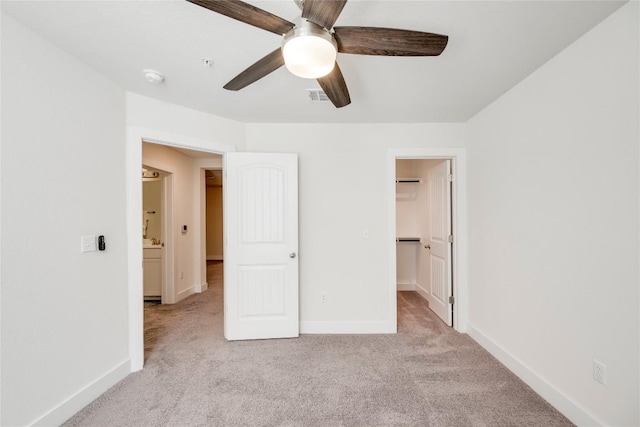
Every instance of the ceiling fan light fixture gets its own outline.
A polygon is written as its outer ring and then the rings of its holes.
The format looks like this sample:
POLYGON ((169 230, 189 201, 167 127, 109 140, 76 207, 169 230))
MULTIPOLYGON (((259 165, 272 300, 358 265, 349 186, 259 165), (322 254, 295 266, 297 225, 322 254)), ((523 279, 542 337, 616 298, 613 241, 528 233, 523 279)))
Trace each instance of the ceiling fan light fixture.
POLYGON ((293 74, 299 77, 311 79, 322 77, 330 73, 334 67, 337 55, 337 45, 331 34, 326 30, 304 19, 302 24, 286 33, 283 38, 282 51, 286 68, 293 74))

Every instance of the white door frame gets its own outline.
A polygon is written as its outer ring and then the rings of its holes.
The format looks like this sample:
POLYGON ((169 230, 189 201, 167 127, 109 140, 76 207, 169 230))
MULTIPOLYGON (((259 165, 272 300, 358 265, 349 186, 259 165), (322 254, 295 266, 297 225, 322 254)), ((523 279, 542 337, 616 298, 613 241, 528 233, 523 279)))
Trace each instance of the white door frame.
POLYGON ((142 271, 143 255, 141 240, 140 213, 142 209, 142 181, 140 177, 140 173, 142 162, 142 141, 168 146, 195 150, 223 155, 228 152, 236 151, 235 146, 224 144, 211 140, 206 140, 133 126, 127 126, 125 174, 126 204, 127 251, 128 255, 128 306, 129 350, 130 368, 131 372, 137 371, 143 368, 144 360, 144 324, 143 301, 143 275, 142 271))
POLYGON ((164 243, 162 264, 162 274, 163 280, 162 285, 161 304, 169 304, 175 302, 175 275, 174 268, 175 264, 174 260, 175 258, 174 253, 175 249, 174 242, 174 236, 172 232, 175 228, 174 220, 173 189, 173 172, 162 176, 162 234, 164 243))
POLYGON ((395 184, 396 176, 396 159, 451 159, 454 178, 452 185, 452 221, 454 241, 452 254, 453 272, 453 294, 455 301, 453 308, 454 330, 465 334, 468 330, 469 312, 468 242, 468 232, 467 227, 468 221, 466 167, 466 148, 411 148, 409 149, 389 149, 387 155, 387 184, 388 228, 388 256, 389 274, 388 278, 389 304, 389 327, 392 331, 397 332, 396 237, 396 188, 395 184))

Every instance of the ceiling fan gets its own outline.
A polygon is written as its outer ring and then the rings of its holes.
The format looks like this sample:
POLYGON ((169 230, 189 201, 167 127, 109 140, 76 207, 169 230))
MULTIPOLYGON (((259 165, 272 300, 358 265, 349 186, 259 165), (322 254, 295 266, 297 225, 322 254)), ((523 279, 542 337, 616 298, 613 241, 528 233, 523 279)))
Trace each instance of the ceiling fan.
POLYGON ((230 90, 239 90, 253 83, 284 65, 295 75, 305 78, 315 78, 327 96, 338 109, 351 103, 351 99, 344 78, 336 61, 337 53, 390 56, 437 56, 445 49, 449 36, 417 31, 375 27, 333 26, 348 0, 294 0, 302 12, 301 19, 295 24, 240 0, 186 0, 212 11, 271 32, 283 36, 282 46, 267 55, 252 65, 226 84, 224 88, 230 90))

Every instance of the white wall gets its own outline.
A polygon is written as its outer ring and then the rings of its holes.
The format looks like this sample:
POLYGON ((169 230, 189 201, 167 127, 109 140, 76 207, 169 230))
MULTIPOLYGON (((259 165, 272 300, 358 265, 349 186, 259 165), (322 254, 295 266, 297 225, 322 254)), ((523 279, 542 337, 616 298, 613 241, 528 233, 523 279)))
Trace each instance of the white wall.
POLYGON ((389 322, 389 271, 387 234, 388 230, 387 165, 389 147, 465 147, 465 126, 455 124, 402 124, 392 125, 374 124, 350 125, 248 124, 246 151, 263 152, 293 152, 299 155, 300 306, 301 332, 310 331, 369 331, 389 322), (362 238, 362 229, 370 229, 370 239, 362 238), (327 303, 320 303, 320 293, 327 292, 327 303))
POLYGON ((209 150, 217 148, 206 142, 236 146, 241 145, 245 138, 245 125, 239 122, 223 118, 217 116, 135 94, 128 91, 126 95, 127 109, 127 125, 144 128, 180 136, 184 146, 209 150))
POLYGON ((125 229, 124 167, 125 145, 125 93, 95 72, 3 14, 2 19, 2 221, 1 225, 2 243, 2 402, 2 425, 23 425, 38 421, 42 424, 59 424, 129 372, 127 329, 127 255, 125 229), (80 236, 105 235, 107 248, 105 252, 80 253, 80 236))
POLYGON ((638 207, 639 131, 638 2, 629 3, 468 122, 472 297, 471 312, 473 335, 525 378, 578 424, 639 425, 639 342, 638 207), (607 364, 607 386, 592 380, 592 358, 607 364))

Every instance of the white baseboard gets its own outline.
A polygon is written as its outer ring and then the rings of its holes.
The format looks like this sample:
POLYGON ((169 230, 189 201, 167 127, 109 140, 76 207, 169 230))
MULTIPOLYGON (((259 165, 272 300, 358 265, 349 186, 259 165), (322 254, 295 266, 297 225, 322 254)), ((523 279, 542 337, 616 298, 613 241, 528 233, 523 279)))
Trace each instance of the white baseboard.
POLYGON ((30 424, 32 426, 59 426, 70 418, 118 382, 131 373, 130 360, 127 359, 70 397, 30 424))
POLYGON ((206 260, 209 261, 209 260, 216 261, 223 261, 223 256, 221 255, 207 255, 206 260))
POLYGON ((418 284, 416 284, 416 290, 418 294, 428 301, 429 299, 429 291, 422 287, 418 284))
POLYGON ((199 287, 199 285, 195 285, 188 288, 177 293, 176 303, 193 294, 196 293, 196 287, 199 287))
POLYGON ((385 321, 347 321, 343 322, 329 321, 300 321, 300 333, 305 334, 382 334, 395 333, 398 331, 392 329, 389 322, 385 321))
POLYGON ((473 326, 469 328, 469 335, 479 344, 542 397, 577 426, 603 426, 605 424, 560 391, 528 366, 502 347, 497 344, 483 333, 473 326))
POLYGON ((206 291, 208 288, 208 283, 204 283, 202 284, 197 284, 179 292, 178 292, 177 296, 176 303, 196 293, 200 293, 206 291))
POLYGON ((416 285, 413 283, 397 283, 397 291, 415 291, 416 289, 416 285))

